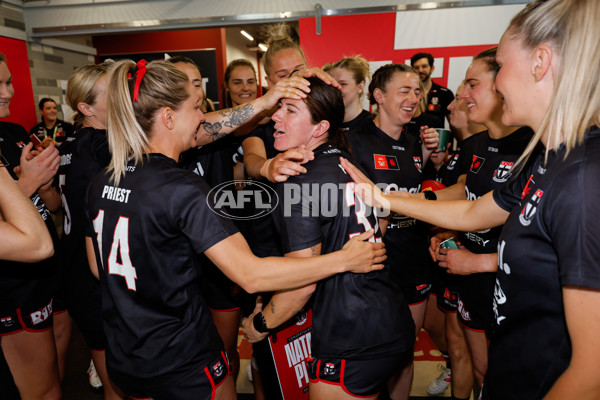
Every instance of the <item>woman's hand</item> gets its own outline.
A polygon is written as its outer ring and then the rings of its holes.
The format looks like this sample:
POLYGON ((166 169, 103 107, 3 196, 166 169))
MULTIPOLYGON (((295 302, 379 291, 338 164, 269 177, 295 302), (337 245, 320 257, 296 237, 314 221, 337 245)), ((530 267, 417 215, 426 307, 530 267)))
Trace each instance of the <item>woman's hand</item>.
POLYGON ((310 93, 310 82, 300 77, 292 77, 280 81, 271 88, 270 88, 266 94, 260 97, 255 100, 256 103, 261 103, 262 109, 272 109, 278 102, 282 98, 299 99, 303 99, 307 97, 307 93, 310 93))
POLYGON ((450 238, 455 237, 455 232, 451 231, 444 231, 446 232, 441 232, 430 238, 430 243, 429 252, 434 262, 441 261, 438 259, 439 255, 439 244, 445 240, 450 238))
POLYGON ((279 154, 271 159, 266 160, 260 169, 260 175, 272 182, 283 182, 287 180, 289 176, 299 175, 301 173, 306 173, 306 168, 301 165, 314 159, 314 154, 303 145, 300 147, 295 149, 291 149, 279 154))
POLYGON ((425 126, 420 135, 421 139, 424 144, 426 149, 434 151, 438 148, 439 140, 439 134, 435 128, 430 128, 425 126))
POLYGON ((386 210, 390 210, 390 204, 381 190, 355 166, 343 157, 340 157, 340 163, 343 169, 348 173, 355 183, 356 184, 350 184, 355 193, 368 205, 372 207, 378 207, 386 210))
POLYGON ((377 270, 381 270, 384 266, 382 263, 387 259, 385 245, 381 242, 375 242, 372 238, 374 234, 373 228, 367 231, 353 237, 345 244, 342 250, 346 258, 344 265, 347 266, 346 271, 357 273, 366 273, 377 270))
POLYGON ((311 68, 305 68, 292 73, 292 77, 300 77, 304 78, 313 77, 313 76, 318 78, 327 84, 335 87, 341 90, 341 85, 328 73, 317 67, 313 67, 311 68))
POLYGON ((262 297, 258 296, 255 308, 252 314, 246 318, 242 318, 242 324, 244 333, 244 337, 248 340, 249 343, 256 343, 262 341, 270 334, 266 333, 261 333, 257 331, 254 327, 253 319, 256 314, 262 311, 263 304, 262 303, 262 297))

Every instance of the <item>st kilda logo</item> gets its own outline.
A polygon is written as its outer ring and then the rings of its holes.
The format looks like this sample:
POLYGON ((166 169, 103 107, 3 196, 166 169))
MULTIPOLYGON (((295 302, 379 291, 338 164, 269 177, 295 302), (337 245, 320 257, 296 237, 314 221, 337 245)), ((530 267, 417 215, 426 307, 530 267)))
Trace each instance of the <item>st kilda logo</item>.
POLYGON ((422 171, 422 160, 420 156, 414 156, 413 158, 414 164, 417 169, 421 174, 422 171))
POLYGON ((446 169, 449 170, 453 170, 455 167, 458 161, 460 155, 458 152, 456 153, 450 157, 449 161, 448 161, 446 169))
POLYGON ((501 183, 506 182, 511 175, 511 168, 513 167, 514 163, 515 162, 502 161, 498 167, 494 172, 493 181, 501 183))
POLYGON ((524 226, 529 226, 537 210, 537 207, 544 192, 538 189, 531 198, 525 205, 520 213, 519 218, 520 223, 524 226))
POLYGON ((473 156, 472 162, 470 168, 470 172, 477 174, 483 165, 484 161, 485 163, 485 158, 474 155, 473 156))

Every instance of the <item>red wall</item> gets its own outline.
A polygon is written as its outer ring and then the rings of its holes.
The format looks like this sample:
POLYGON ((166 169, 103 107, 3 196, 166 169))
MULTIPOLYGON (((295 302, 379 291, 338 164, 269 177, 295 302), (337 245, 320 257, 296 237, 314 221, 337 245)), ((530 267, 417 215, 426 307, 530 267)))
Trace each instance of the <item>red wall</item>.
POLYGON ((219 87, 222 87, 222 79, 226 66, 226 56, 225 29, 221 28, 217 29, 205 29, 174 31, 166 31, 142 33, 134 33, 97 36, 93 37, 93 45, 97 50, 99 56, 110 54, 127 54, 139 52, 163 52, 183 50, 216 49, 217 65, 219 87))
POLYGON ((320 67, 328 62, 334 62, 344 57, 360 54, 369 61, 378 61, 391 60, 397 63, 403 63, 417 52, 429 52, 436 58, 445 58, 443 77, 434 80, 443 86, 447 86, 447 77, 450 57, 474 56, 481 51, 489 48, 495 44, 473 46, 447 47, 400 50, 395 50, 394 45, 396 14, 391 13, 321 17, 321 35, 316 35, 316 21, 315 17, 307 18, 301 18, 299 22, 300 34, 300 43, 306 55, 309 65, 320 67))
POLYGON ((9 69, 12 75, 15 94, 11 100, 10 109, 11 113, 8 118, 2 119, 5 121, 18 123, 24 126, 28 130, 37 123, 35 105, 33 94, 28 55, 25 41, 3 37, 0 36, 0 50, 6 57, 9 69))

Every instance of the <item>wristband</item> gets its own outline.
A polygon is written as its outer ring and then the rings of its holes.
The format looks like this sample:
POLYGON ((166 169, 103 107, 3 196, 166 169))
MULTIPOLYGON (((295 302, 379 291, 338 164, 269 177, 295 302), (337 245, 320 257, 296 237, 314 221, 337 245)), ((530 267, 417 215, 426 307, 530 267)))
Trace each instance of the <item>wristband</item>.
POLYGON ((270 330, 267 326, 265 318, 261 311, 254 316, 253 321, 253 325, 256 331, 260 333, 268 333, 271 331, 270 330))
POLYGON ((426 200, 437 200, 437 196, 434 191, 430 190, 427 190, 423 191, 426 200))

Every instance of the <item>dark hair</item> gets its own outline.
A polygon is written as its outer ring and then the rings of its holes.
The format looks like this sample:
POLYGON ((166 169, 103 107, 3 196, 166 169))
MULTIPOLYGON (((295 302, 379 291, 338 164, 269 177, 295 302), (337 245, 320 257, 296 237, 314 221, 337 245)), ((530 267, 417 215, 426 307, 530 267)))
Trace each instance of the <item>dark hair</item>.
POLYGON ((172 64, 179 63, 184 63, 193 65, 200 73, 200 69, 198 66, 191 58, 184 56, 174 56, 165 61, 168 62, 172 64))
POLYGON ((427 58, 429 65, 433 67, 434 63, 434 57, 429 53, 417 53, 411 57, 411 66, 415 66, 413 65, 419 60, 423 58, 427 58))
POLYGON ((253 72, 256 79, 256 72, 251 62, 247 60, 243 59, 235 59, 230 62, 226 68, 224 75, 223 86, 223 97, 225 100, 225 108, 233 107, 230 93, 226 89, 231 78, 231 74, 235 68, 240 67, 246 67, 250 68, 253 72))
POLYGON ((0 63, 5 62, 6 64, 6 58, 4 54, 2 53, 0 53, 0 63))
POLYGON ((500 69, 500 67, 496 60, 496 57, 498 46, 491 48, 483 51, 474 57, 474 60, 481 60, 485 62, 488 66, 488 70, 493 76, 495 78, 500 69))
POLYGON ((304 101, 307 106, 311 116, 312 122, 316 124, 324 120, 328 121, 330 126, 328 133, 328 142, 341 150, 351 153, 350 144, 346 134, 341 129, 345 110, 341 91, 336 88, 325 83, 320 79, 316 77, 305 78, 310 82, 310 91, 304 101))
POLYGON ((44 97, 46 98, 43 98, 39 101, 38 106, 40 111, 43 110, 45 103, 50 102, 52 102, 56 104, 56 101, 51 98, 44 97))
POLYGON ((375 89, 379 89, 385 92, 386 84, 392 79, 393 75, 397 72, 405 72, 412 73, 418 76, 418 74, 416 70, 410 66, 403 64, 387 64, 377 69, 373 75, 371 81, 369 85, 369 100, 371 105, 378 104, 373 95, 375 89))

